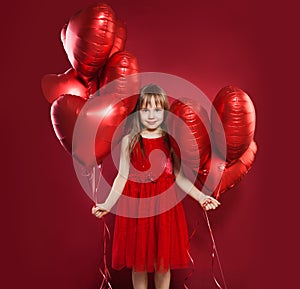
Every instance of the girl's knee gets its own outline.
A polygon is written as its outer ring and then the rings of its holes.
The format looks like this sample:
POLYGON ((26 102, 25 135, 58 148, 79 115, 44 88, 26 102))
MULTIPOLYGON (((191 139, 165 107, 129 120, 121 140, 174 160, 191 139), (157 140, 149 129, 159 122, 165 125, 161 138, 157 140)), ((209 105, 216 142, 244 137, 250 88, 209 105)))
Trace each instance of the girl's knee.
POLYGON ((170 285, 170 270, 166 271, 168 272, 163 272, 155 271, 154 282, 155 280, 155 288, 158 289, 169 289, 170 285))
POLYGON ((166 270, 168 271, 155 271, 155 275, 158 277, 164 277, 170 275, 170 269, 166 270))
POLYGON ((134 267, 132 270, 132 275, 134 275, 140 277, 148 276, 148 272, 144 271, 135 271, 134 267))

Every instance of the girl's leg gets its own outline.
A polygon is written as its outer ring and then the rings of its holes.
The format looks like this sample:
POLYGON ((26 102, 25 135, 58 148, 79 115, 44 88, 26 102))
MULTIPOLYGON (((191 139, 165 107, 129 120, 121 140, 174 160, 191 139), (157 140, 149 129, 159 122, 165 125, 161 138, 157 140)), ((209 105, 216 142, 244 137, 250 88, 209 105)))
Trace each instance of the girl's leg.
POLYGON ((147 272, 135 272, 133 268, 132 271, 132 280, 134 289, 147 289, 148 283, 148 276, 147 272))
POLYGON ((170 285, 170 280, 171 276, 170 269, 165 273, 161 273, 155 272, 154 276, 155 286, 156 289, 169 289, 170 285))

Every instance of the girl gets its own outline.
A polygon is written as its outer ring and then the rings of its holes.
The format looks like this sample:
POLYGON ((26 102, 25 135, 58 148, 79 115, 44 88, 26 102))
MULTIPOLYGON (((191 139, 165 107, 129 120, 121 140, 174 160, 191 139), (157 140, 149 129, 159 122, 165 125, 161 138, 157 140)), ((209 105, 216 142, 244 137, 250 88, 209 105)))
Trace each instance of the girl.
POLYGON ((132 280, 134 289, 147 289, 148 279, 148 272, 154 272, 155 289, 168 289, 170 285, 170 270, 187 267, 189 262, 188 249, 188 235, 187 226, 182 204, 178 202, 168 210, 164 210, 164 204, 179 196, 174 187, 174 180, 179 187, 198 202, 205 210, 216 209, 221 204, 215 199, 206 195, 196 188, 184 175, 180 167, 180 161, 172 149, 165 125, 166 114, 169 107, 166 94, 159 86, 151 84, 141 89, 139 98, 136 107, 131 132, 122 139, 119 169, 110 193, 104 203, 98 204, 92 208, 92 212, 96 217, 101 218, 108 213, 118 200, 121 195, 127 196, 136 201, 146 197, 150 204, 142 207, 138 204, 133 206, 129 202, 118 202, 116 216, 112 252, 112 268, 119 270, 125 267, 132 268, 132 280), (152 202, 154 196, 161 196, 165 191, 172 192, 167 199, 152 202), (153 160, 149 155, 155 151, 163 152, 165 157, 160 156, 153 160), (132 211, 136 212, 135 216, 131 215, 132 211))

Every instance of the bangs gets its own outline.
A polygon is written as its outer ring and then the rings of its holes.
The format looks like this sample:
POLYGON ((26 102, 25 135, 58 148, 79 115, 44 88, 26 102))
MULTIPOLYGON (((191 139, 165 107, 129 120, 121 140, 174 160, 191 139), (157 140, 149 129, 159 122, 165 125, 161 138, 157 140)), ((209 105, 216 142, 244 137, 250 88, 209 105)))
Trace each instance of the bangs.
POLYGON ((146 93, 148 94, 144 94, 142 98, 140 100, 140 107, 142 108, 146 108, 149 106, 151 107, 152 104, 151 101, 153 97, 155 104, 156 107, 161 107, 165 109, 169 108, 168 107, 168 104, 164 95, 160 94, 154 94, 146 93))

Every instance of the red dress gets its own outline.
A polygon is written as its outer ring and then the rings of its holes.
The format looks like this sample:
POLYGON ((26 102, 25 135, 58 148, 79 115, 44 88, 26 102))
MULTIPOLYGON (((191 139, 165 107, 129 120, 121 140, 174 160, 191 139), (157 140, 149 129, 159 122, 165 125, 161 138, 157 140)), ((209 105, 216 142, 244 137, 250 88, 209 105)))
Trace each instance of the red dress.
POLYGON ((175 188, 175 177, 173 173, 172 160, 170 151, 164 141, 163 137, 153 139, 143 138, 145 156, 144 158, 138 142, 131 157, 131 162, 129 176, 122 195, 117 204, 117 213, 115 222, 112 252, 112 268, 119 270, 125 267, 132 268, 136 271, 156 272, 165 272, 169 269, 187 268, 189 261, 188 248, 188 233, 185 215, 183 207, 180 201, 180 197, 175 188))

